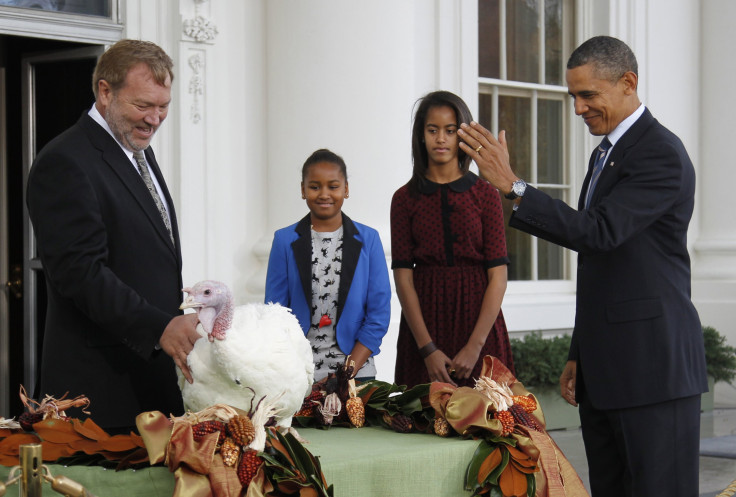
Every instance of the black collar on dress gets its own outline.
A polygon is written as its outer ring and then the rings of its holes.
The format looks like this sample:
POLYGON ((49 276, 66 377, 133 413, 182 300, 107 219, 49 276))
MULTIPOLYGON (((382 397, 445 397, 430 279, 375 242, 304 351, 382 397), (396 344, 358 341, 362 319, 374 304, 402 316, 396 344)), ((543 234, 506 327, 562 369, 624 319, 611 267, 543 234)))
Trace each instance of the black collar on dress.
POLYGON ((470 171, 458 179, 449 183, 444 184, 436 183, 426 178, 424 180, 419 186, 419 192, 428 195, 437 191, 441 186, 446 185, 452 190, 457 193, 461 193, 467 191, 476 183, 479 178, 477 175, 470 171))

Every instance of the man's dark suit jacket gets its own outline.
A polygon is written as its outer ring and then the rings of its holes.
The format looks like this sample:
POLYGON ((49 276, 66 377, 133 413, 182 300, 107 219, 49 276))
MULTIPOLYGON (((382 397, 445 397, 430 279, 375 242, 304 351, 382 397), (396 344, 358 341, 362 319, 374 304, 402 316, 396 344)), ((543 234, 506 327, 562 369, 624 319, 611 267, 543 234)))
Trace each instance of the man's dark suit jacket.
POLYGON ((173 360, 156 346, 168 322, 177 314, 182 300, 181 261, 177 223, 172 201, 150 146, 146 151, 146 157, 159 182, 167 202, 176 246, 172 244, 157 208, 141 177, 115 140, 85 112, 76 124, 50 142, 38 155, 29 174, 27 190, 27 203, 46 277, 48 301, 41 367, 41 390, 36 396, 86 395, 90 400, 91 419, 104 428, 134 426, 137 413, 157 409, 166 414, 182 414, 183 408, 173 360))
POLYGON ((703 341, 699 317, 691 301, 691 278, 686 236, 694 205, 695 176, 693 166, 681 141, 646 111, 619 140, 610 153, 593 194, 589 210, 582 209, 592 169, 592 157, 579 201, 578 211, 530 187, 510 221, 511 226, 578 252, 576 316, 569 359, 578 361, 578 388, 584 380, 585 392, 594 407, 600 409, 623 408, 656 403, 699 394, 707 390, 703 341))

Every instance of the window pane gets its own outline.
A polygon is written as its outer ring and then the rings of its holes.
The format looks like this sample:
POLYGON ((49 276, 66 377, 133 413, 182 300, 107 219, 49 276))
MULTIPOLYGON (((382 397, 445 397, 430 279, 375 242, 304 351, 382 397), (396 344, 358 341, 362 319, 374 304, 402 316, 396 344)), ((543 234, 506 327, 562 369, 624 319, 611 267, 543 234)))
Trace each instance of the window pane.
POLYGON ((531 119, 530 110, 531 106, 529 98, 506 96, 499 96, 499 130, 506 130, 506 138, 510 155, 510 162, 515 173, 522 178, 530 178, 531 170, 531 119))
POLYGON ((562 43, 562 15, 563 9, 562 4, 562 0, 545 0, 545 83, 553 85, 563 85, 563 65, 562 60, 563 56, 562 43))
POLYGON ((502 197, 502 204, 506 229, 506 234, 507 250, 510 261, 508 268, 508 280, 530 280, 532 264, 531 257, 531 236, 519 230, 507 226, 513 209, 513 202, 502 197))
MULTIPOLYGON (((510 160, 515 172, 519 177, 528 178, 530 174, 531 117, 530 112, 530 98, 507 96, 499 96, 499 129, 506 130, 506 135, 510 156, 510 160)), ((509 268, 509 280, 527 280, 532 278, 531 270, 532 266, 531 255, 531 240, 530 236, 516 229, 507 228, 506 232, 508 253, 511 260, 509 268)), ((503 198, 503 204, 506 227, 512 210, 512 202, 503 198)))
POLYGON ((561 100, 547 100, 539 98, 538 103, 537 150, 538 162, 537 179, 538 183, 555 184, 565 184, 563 166, 563 105, 561 100))
POLYGON ((478 17, 479 21, 478 34, 479 73, 480 77, 500 78, 500 52, 499 11, 499 0, 478 0, 478 17))
MULTIPOLYGON (((538 280, 556 280, 564 278, 564 249, 557 245, 538 238, 538 280)), ((540 189, 544 192, 548 194, 553 198, 562 200, 564 196, 562 190, 556 189, 540 189)))
POLYGON ((492 129, 493 103, 492 96, 493 95, 481 93, 479 96, 479 109, 478 122, 491 131, 492 129))
POLYGON ((110 0, 67 0, 63 1, 53 0, 40 1, 36 0, 0 0, 0 6, 10 6, 24 8, 80 14, 92 15, 97 16, 110 17, 110 0))
POLYGON ((507 18, 506 26, 507 32, 507 79, 517 81, 539 83, 539 37, 538 14, 539 8, 537 0, 520 1, 516 0, 506 0, 507 18))

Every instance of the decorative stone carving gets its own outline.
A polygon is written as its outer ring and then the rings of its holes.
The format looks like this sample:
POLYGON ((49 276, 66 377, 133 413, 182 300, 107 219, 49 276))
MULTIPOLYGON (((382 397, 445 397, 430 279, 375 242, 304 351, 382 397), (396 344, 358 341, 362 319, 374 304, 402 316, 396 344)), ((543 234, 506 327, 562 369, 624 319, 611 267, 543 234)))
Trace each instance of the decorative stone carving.
POLYGON ((200 15, 199 15, 192 19, 185 20, 183 24, 184 28, 184 33, 198 42, 212 42, 217 34, 218 32, 217 27, 209 20, 200 15))
POLYGON ((190 111, 190 118, 193 123, 197 124, 201 121, 202 117, 200 109, 200 96, 204 94, 204 74, 205 63, 204 58, 201 53, 196 53, 188 58, 188 64, 193 72, 190 78, 188 91, 192 96, 192 103, 190 111))
POLYGON ((200 5, 202 5, 210 0, 194 0, 194 18, 183 20, 183 31, 185 35, 200 43, 209 42, 213 42, 218 32, 216 25, 209 19, 200 14, 200 5))

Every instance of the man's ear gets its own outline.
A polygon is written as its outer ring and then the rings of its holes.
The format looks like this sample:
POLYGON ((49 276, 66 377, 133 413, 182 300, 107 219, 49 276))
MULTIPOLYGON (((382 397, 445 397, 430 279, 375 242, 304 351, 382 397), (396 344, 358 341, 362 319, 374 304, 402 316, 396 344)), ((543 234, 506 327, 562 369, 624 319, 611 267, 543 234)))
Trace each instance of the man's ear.
POLYGON ((632 71, 627 71, 622 77, 623 81, 625 85, 625 91, 627 94, 636 93, 638 85, 638 76, 632 71))
POLYGON ((103 110, 107 108, 110 104, 112 99, 113 92, 111 87, 107 81, 101 79, 97 83, 97 93, 96 100, 97 106, 103 116, 104 116, 103 110))

